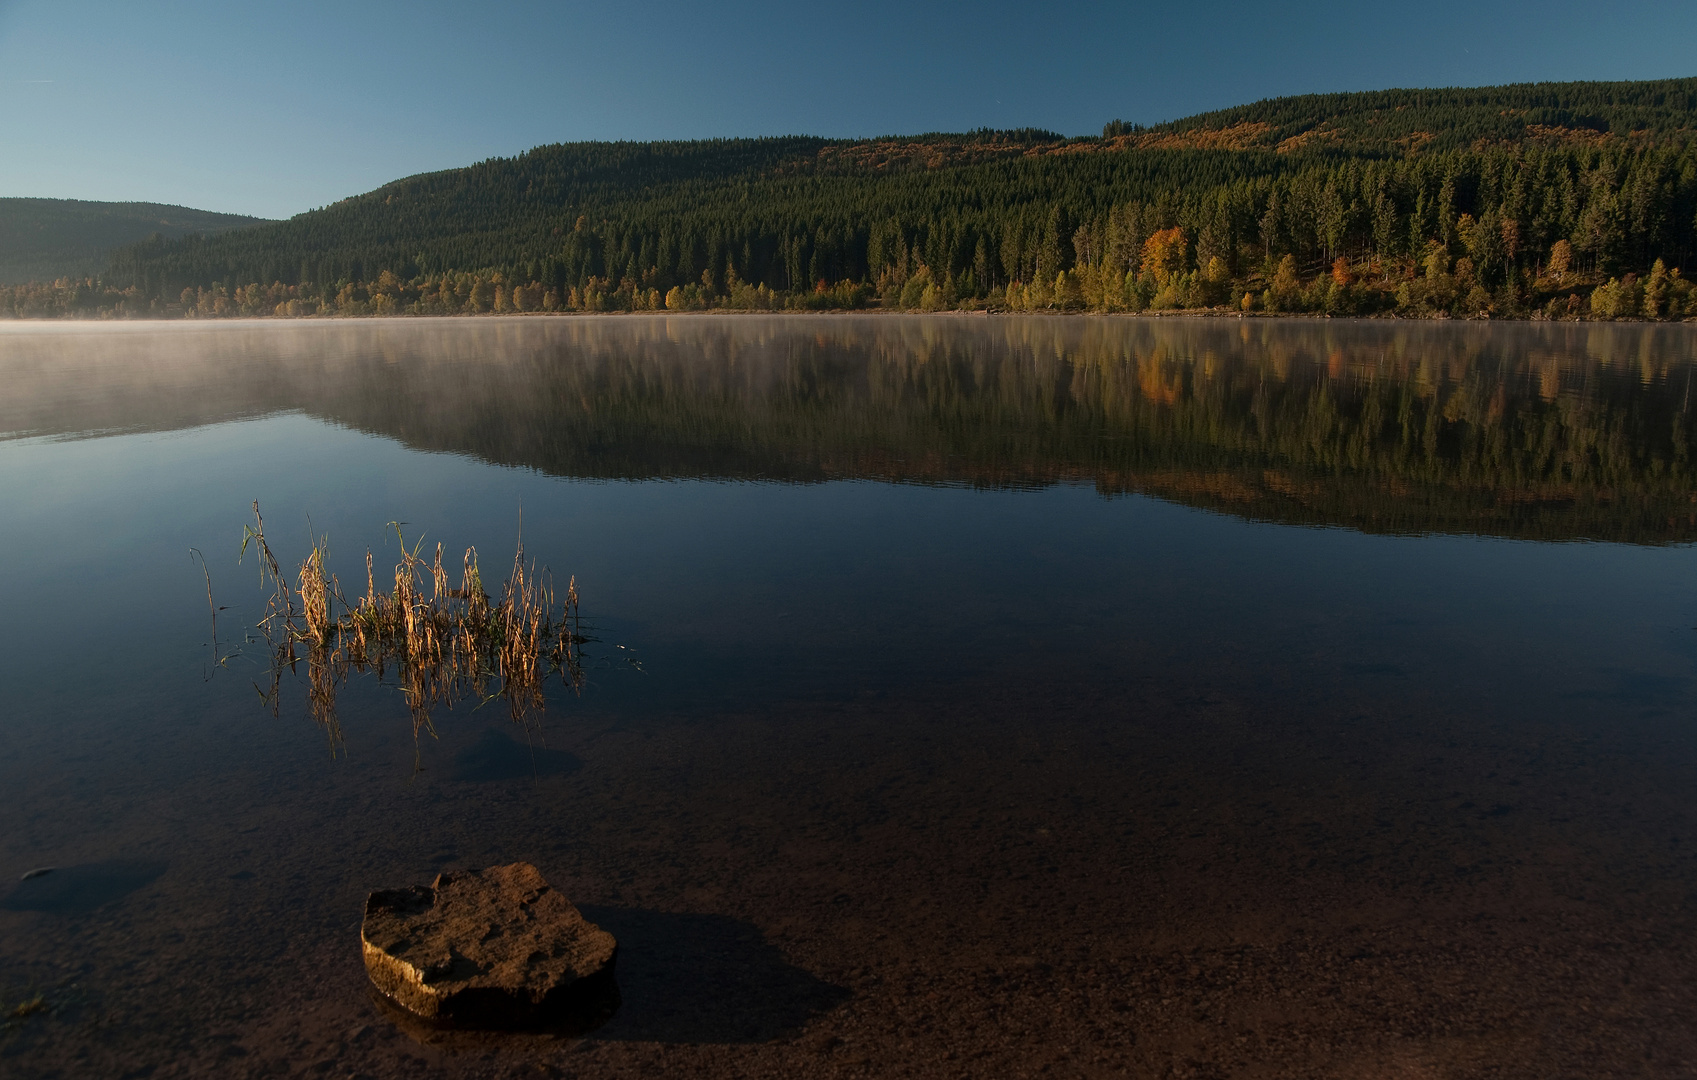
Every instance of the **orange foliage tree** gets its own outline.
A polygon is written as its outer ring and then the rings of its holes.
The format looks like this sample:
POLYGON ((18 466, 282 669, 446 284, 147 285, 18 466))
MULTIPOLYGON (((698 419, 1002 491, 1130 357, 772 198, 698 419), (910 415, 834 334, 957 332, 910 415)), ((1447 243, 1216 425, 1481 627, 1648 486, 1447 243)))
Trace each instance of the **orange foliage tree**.
POLYGON ((1182 227, 1173 227, 1155 232, 1146 241, 1143 247, 1141 268, 1143 272, 1152 276, 1156 282, 1164 284, 1174 275, 1184 270, 1188 251, 1188 238, 1182 227))

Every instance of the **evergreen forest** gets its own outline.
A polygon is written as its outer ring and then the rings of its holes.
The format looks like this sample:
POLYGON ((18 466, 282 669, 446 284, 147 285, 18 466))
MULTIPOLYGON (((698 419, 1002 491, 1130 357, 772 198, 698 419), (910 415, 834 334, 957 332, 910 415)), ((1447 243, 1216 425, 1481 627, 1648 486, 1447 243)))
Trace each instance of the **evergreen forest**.
POLYGON ((39 198, 0 198, 0 285, 22 285, 31 282, 50 282, 61 278, 84 280, 103 275, 114 249, 154 237, 175 238, 192 233, 208 234, 257 224, 261 219, 151 203, 121 203, 39 198))
POLYGON ((0 314, 19 316, 277 316, 708 310, 836 310, 1193 311, 1566 319, 1680 319, 1697 316, 1697 299, 1684 272, 1697 252, 1697 79, 1314 95, 1272 100, 1147 127, 1111 120, 1097 137, 996 130, 850 141, 805 137, 552 145, 459 169, 411 177, 292 219, 214 235, 158 235, 118 250, 102 275, 0 289, 0 314))

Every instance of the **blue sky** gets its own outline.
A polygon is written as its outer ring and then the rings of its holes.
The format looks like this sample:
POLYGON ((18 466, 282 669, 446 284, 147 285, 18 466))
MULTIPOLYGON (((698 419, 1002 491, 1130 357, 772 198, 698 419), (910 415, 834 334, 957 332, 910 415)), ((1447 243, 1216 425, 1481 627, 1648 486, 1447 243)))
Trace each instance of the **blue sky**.
POLYGON ((803 133, 839 136, 1025 126, 1092 134, 1113 117, 1147 123, 1267 97, 1306 92, 1564 79, 1635 79, 1697 74, 1697 4, 1616 0, 1609 2, 1351 4, 1014 2, 821 4, 734 0, 719 3, 367 2, 256 5, 198 0, 0 0, 0 195, 155 201, 268 216, 288 216, 414 173, 460 165, 554 141, 803 133))

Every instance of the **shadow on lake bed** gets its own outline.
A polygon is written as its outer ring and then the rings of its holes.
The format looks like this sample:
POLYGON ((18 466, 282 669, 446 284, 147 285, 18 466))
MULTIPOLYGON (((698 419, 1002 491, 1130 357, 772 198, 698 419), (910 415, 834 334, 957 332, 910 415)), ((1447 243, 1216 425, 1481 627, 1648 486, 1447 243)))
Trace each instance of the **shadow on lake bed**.
POLYGON ((849 998, 850 993, 795 966, 751 923, 720 915, 583 906, 584 917, 616 935, 620 943, 617 973, 623 1003, 617 1015, 594 1034, 599 1040, 696 1044, 770 1042, 790 1033, 849 998))
POLYGON ((585 906, 583 916, 619 938, 619 951, 615 973, 616 990, 590 1015, 573 1014, 546 1028, 527 1031, 481 1031, 438 1027, 409 1014, 373 990, 368 995, 381 1016, 416 1043, 451 1055, 540 1050, 560 1041, 586 1037, 600 1041, 689 1045, 770 1043, 793 1035, 810 1021, 849 999, 850 993, 795 966, 751 923, 721 915, 585 906))
POLYGON ((35 911, 63 915, 80 915, 93 912, 150 884, 162 875, 168 866, 164 861, 132 860, 109 860, 98 862, 50 869, 45 872, 33 872, 18 884, 0 903, 0 909, 19 911, 35 911))
POLYGON ((472 783, 484 783, 526 778, 571 775, 582 767, 581 759, 569 752, 549 749, 543 746, 522 744, 505 732, 490 726, 478 741, 455 755, 447 776, 453 780, 472 783))

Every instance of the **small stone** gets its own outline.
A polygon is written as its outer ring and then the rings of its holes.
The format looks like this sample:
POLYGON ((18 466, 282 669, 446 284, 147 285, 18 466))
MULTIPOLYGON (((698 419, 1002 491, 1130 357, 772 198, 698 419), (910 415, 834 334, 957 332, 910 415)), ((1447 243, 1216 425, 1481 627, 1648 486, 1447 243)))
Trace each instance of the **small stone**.
POLYGON ((590 923, 527 862, 481 870, 442 872, 432 885, 373 892, 368 899, 362 931, 364 959, 374 986, 398 1005, 425 1020, 457 1027, 525 1027, 551 1022, 557 1015, 601 1007, 612 990, 617 944, 613 936, 590 923))

